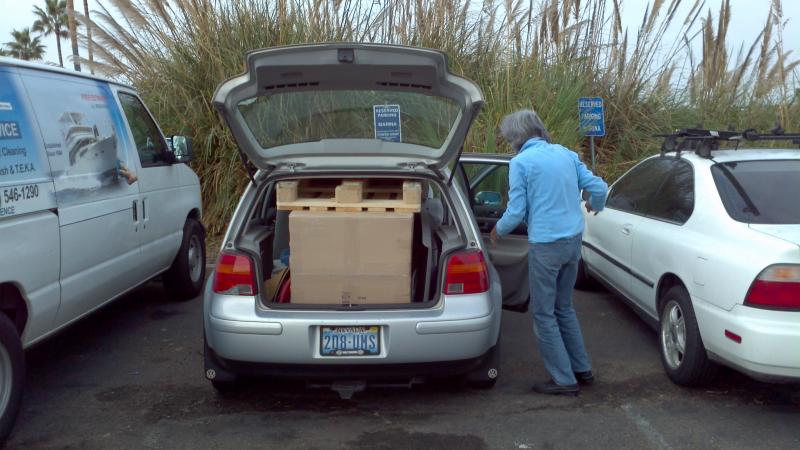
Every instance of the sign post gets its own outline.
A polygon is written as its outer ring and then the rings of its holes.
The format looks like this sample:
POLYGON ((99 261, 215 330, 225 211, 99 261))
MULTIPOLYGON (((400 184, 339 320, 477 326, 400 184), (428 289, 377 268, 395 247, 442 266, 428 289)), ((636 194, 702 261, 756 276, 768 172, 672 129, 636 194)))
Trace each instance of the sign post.
POLYGON ((590 137, 590 150, 592 162, 592 171, 595 171, 595 153, 594 136, 605 136, 604 111, 603 101, 601 97, 581 97, 579 100, 578 110, 579 116, 579 123, 581 134, 590 137))

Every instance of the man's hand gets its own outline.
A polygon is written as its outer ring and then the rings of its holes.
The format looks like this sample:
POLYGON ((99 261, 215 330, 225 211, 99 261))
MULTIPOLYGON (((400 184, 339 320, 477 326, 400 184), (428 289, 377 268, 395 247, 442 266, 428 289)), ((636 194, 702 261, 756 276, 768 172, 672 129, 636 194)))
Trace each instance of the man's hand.
POLYGON ((492 246, 492 248, 496 248, 498 239, 499 239, 496 228, 495 226, 491 231, 490 234, 490 239, 492 246))
POLYGON ((594 213, 595 217, 598 213, 598 211, 595 211, 592 207, 589 201, 585 201, 584 204, 587 213, 594 213))
POLYGON ((129 186, 138 180, 138 177, 127 168, 124 164, 120 164, 120 168, 119 171, 121 175, 125 178, 129 186))

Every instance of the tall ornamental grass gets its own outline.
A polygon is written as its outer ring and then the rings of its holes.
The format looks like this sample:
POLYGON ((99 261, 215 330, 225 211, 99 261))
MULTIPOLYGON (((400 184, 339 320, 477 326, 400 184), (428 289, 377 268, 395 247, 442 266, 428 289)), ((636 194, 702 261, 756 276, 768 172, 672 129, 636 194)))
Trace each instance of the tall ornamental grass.
POLYGON ((796 59, 784 47, 781 32, 786 23, 780 0, 764 1, 762 34, 753 42, 732 47, 729 26, 732 13, 729 0, 722 0, 713 13, 702 0, 652 0, 635 29, 622 28, 619 0, 396 0, 103 0, 93 17, 94 70, 135 84, 168 133, 193 135, 199 159, 194 165, 202 180, 207 225, 212 233, 218 233, 235 207, 238 196, 247 180, 232 138, 209 103, 217 83, 244 70, 244 53, 257 48, 313 42, 348 41, 400 44, 440 49, 448 54, 452 71, 477 81, 485 93, 486 104, 467 141, 468 151, 510 152, 495 132, 502 115, 527 106, 539 111, 556 141, 587 154, 587 141, 578 133, 577 99, 582 96, 602 96, 606 102, 607 136, 598 141, 598 172, 611 180, 643 157, 658 150, 658 143, 651 135, 680 127, 693 126, 771 129, 778 123, 791 130, 800 128, 796 59))

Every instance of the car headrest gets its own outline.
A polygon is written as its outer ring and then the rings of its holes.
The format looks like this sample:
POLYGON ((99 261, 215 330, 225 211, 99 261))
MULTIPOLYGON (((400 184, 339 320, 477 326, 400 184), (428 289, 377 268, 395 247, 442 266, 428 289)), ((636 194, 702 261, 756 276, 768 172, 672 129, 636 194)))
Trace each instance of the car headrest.
POLYGON ((422 206, 422 212, 427 215, 427 217, 432 225, 442 225, 444 218, 444 208, 441 199, 437 198, 433 198, 429 197, 423 201, 422 206))

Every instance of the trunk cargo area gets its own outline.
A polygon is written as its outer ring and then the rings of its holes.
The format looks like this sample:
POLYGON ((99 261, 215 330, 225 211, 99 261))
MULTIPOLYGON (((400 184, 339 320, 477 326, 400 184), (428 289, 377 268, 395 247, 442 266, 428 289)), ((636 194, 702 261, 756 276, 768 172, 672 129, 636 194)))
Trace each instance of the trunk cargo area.
POLYGON ((371 212, 338 212, 292 211, 289 216, 290 244, 290 261, 292 289, 291 302, 297 304, 383 304, 408 303, 411 299, 411 266, 413 213, 371 212))
POLYGON ((302 178, 272 182, 261 191, 237 246, 258 254, 259 295, 264 306, 272 308, 361 309, 372 307, 432 307, 439 298, 442 254, 463 244, 438 183, 425 179, 371 177, 367 178, 302 178))

